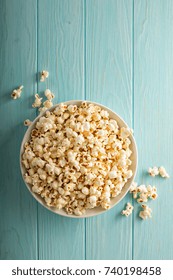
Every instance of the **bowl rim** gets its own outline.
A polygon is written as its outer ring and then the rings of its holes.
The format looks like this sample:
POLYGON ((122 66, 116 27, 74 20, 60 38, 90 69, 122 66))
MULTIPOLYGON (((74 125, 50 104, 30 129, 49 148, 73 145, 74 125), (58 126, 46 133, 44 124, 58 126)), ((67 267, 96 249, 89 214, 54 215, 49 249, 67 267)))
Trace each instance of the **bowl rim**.
MULTIPOLYGON (((132 177, 127 181, 123 188, 123 191, 127 183, 130 181, 128 188, 123 192, 121 190, 121 193, 116 197, 117 199, 119 195, 119 197, 118 201, 111 205, 109 209, 105 210, 100 207, 100 206, 95 208, 100 209, 101 210, 95 213, 87 214, 86 213, 91 209, 87 209, 85 214, 84 215, 78 216, 74 215, 74 214, 70 215, 65 212, 65 210, 62 211, 64 212, 57 212, 61 210, 57 210, 55 211, 56 208, 47 206, 43 199, 37 194, 35 193, 31 190, 31 186, 27 183, 26 182, 24 178, 25 168, 22 163, 22 156, 25 142, 28 141, 24 138, 29 138, 31 132, 34 128, 36 123, 40 118, 41 117, 45 115, 47 111, 52 111, 58 106, 63 103, 63 104, 68 105, 78 103, 85 102, 99 106, 103 109, 116 116, 114 117, 119 119, 118 121, 115 119, 117 122, 120 121, 124 124, 120 127, 129 127, 122 117, 121 117, 114 111, 108 107, 100 103, 88 100, 69 100, 67 101, 61 102, 56 104, 50 108, 39 114, 32 122, 32 123, 27 129, 23 137, 20 148, 20 155, 19 159, 20 163, 20 171, 25 185, 31 194, 36 200, 38 202, 44 207, 55 214, 59 215, 64 217, 77 219, 82 218, 88 218, 98 216, 98 215, 106 213, 113 208, 125 197, 129 190, 131 185, 135 178, 137 172, 138 164, 138 153, 136 141, 132 133, 129 137, 130 137, 132 141, 131 142, 133 145, 133 154, 135 155, 134 160, 135 158, 135 166, 134 168, 132 177)), ((94 207, 93 209, 90 210, 94 210, 94 207)))

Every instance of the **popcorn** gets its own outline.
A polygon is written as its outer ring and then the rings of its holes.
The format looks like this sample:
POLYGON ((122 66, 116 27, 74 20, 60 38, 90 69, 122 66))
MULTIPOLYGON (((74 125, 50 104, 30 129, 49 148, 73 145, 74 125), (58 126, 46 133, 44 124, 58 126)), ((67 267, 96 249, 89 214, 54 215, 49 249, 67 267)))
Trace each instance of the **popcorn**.
POLYGON ((128 202, 126 206, 126 209, 121 212, 121 214, 126 216, 127 217, 132 214, 132 212, 134 208, 131 204, 131 203, 128 202))
POLYGON ((117 173, 114 169, 113 171, 109 172, 109 174, 108 174, 110 179, 115 179, 117 177, 117 173))
POLYGON ((159 171, 158 167, 152 167, 154 168, 149 168, 148 171, 150 175, 150 176, 154 177, 158 175, 159 175, 159 171))
POLYGON ((46 97, 50 102, 55 96, 49 89, 46 89, 45 93, 44 93, 46 97))
POLYGON ((18 88, 13 90, 12 94, 11 95, 11 96, 14 100, 20 98, 21 96, 22 91, 23 87, 23 85, 22 85, 18 88))
POLYGON ((147 205, 143 204, 140 206, 145 210, 140 211, 139 216, 141 219, 145 220, 149 218, 151 218, 151 214, 152 212, 151 207, 150 209, 147 205))
POLYGON ((130 128, 128 128, 122 127, 120 130, 120 137, 123 139, 127 138, 132 132, 130 128))
POLYGON ((36 108, 41 106, 42 102, 42 98, 40 98, 38 94, 35 94, 35 100, 33 104, 32 105, 33 108, 36 108))
POLYGON ((82 193, 86 195, 90 194, 89 193, 89 189, 87 187, 83 187, 85 188, 82 188, 82 193))
POLYGON ((43 104, 43 106, 47 109, 51 108, 53 105, 52 101, 48 100, 46 100, 43 104))
POLYGON ((27 118, 24 122, 25 127, 26 126, 30 126, 32 123, 33 122, 28 119, 27 118))
POLYGON ((135 182, 133 181, 130 187, 130 193, 133 193, 133 191, 136 191, 138 185, 137 182, 135 182))
POLYGON ((45 112, 48 108, 44 107, 40 107, 39 110, 40 114, 41 113, 45 112))
MULTIPOLYGON (((106 210, 110 208, 110 203, 112 198, 120 194, 125 184, 133 174, 130 168, 131 162, 129 158, 131 155, 129 134, 129 130, 125 128, 120 128, 115 120, 109 118, 109 113, 98 106, 82 102, 80 106, 74 105, 66 105, 62 103, 52 111, 46 111, 44 115, 40 117, 31 133, 31 139, 25 145, 22 161, 26 171, 25 179, 31 186, 32 191, 40 195, 47 205, 59 209, 64 209, 69 214, 80 216, 84 214, 86 210, 99 206, 106 210)), ((47 99, 39 109, 39 111, 44 111, 53 106, 52 100, 54 96, 48 88, 45 92, 47 99)), ((42 99, 36 94, 36 107, 42 99)), ((150 196, 154 199, 155 192, 150 189, 150 196)), ((131 209, 129 204, 128 207, 127 213, 131 209)))
POLYGON ((163 166, 159 167, 160 168, 157 167, 149 168, 148 171, 150 175, 151 176, 156 177, 154 176, 159 175, 164 178, 169 178, 170 177, 166 170, 163 166))
POLYGON ((159 173, 161 177, 165 178, 169 178, 170 177, 166 170, 162 165, 160 168, 159 166, 159 173))
POLYGON ((132 170, 128 170, 124 172, 124 178, 128 179, 132 177, 133 173, 132 174, 132 170))
POLYGON ((151 185, 145 186, 146 185, 141 185, 137 186, 137 183, 133 182, 130 188, 130 193, 134 194, 133 195, 133 197, 135 200, 136 198, 138 203, 142 203, 147 202, 149 198, 153 200, 157 199, 158 195, 157 193, 157 189, 154 185, 153 188, 151 185))
POLYGON ((43 82, 49 77, 49 72, 45 70, 44 69, 41 73, 40 77, 40 81, 43 82))

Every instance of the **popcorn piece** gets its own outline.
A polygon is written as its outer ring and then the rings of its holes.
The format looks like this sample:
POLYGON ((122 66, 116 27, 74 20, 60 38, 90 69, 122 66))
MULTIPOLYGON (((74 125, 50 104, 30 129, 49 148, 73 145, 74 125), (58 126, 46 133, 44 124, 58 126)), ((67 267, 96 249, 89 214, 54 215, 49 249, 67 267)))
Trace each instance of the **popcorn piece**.
POLYGON ((45 70, 44 69, 41 73, 40 80, 42 82, 44 82, 49 76, 49 72, 45 70))
POLYGON ((42 98, 40 98, 38 94, 35 94, 35 100, 33 104, 32 105, 33 108, 36 108, 41 106, 42 102, 42 98))
POLYGON ((126 209, 121 212, 121 214, 126 216, 127 217, 132 214, 132 212, 134 208, 131 204, 131 203, 128 202, 126 206, 126 209))
POLYGON ((53 105, 52 101, 48 100, 46 100, 43 104, 44 107, 48 109, 52 107, 53 105))
POLYGON ((158 167, 152 167, 154 168, 149 168, 148 171, 150 175, 150 176, 154 177, 158 175, 159 175, 159 171, 158 167))
POLYGON ((151 214, 152 212, 151 207, 150 209, 147 205, 143 204, 140 206, 144 209, 141 211, 140 210, 139 217, 144 220, 145 220, 149 218, 151 218, 151 214))
POLYGON ((126 127, 128 128, 122 127, 120 130, 120 137, 123 139, 127 138, 132 132, 130 128, 126 127))
POLYGON ((46 89, 45 93, 44 93, 46 97, 50 102, 55 96, 49 89, 46 89))
POLYGON ((130 193, 132 193, 137 190, 137 186, 138 186, 137 182, 135 182, 133 181, 130 187, 130 191, 129 189, 130 193))
POLYGON ((147 192, 142 192, 139 194, 139 198, 137 200, 138 203, 143 203, 148 201, 148 197, 147 192))
POLYGON ((157 191, 157 189, 154 185, 153 187, 150 185, 148 185, 147 188, 147 194, 148 198, 153 199, 151 200, 155 200, 158 196, 157 191))
POLYGON ((25 127, 26 126, 30 126, 32 123, 33 122, 28 119, 27 118, 24 122, 25 127))
POLYGON ((157 190, 155 186, 152 187, 151 185, 145 186, 146 185, 141 185, 137 186, 137 183, 133 182, 130 189, 130 193, 134 194, 133 195, 133 197, 135 200, 136 198, 138 203, 143 203, 147 202, 149 198, 153 200, 154 200, 158 197, 157 190))
POLYGON ((41 113, 45 112, 48 108, 44 107, 40 107, 39 110, 40 114, 41 113))
POLYGON ((132 170, 128 170, 124 172, 124 178, 127 179, 131 178, 133 174, 132 170))
POLYGON ((112 170, 114 171, 109 172, 109 178, 112 179, 113 179, 117 177, 117 173, 116 170, 112 170))
POLYGON ((147 193, 147 189, 145 185, 139 185, 137 188, 137 192, 140 193, 147 193))
POLYGON ((159 173, 161 177, 166 178, 170 178, 170 177, 166 170, 162 165, 160 168, 159 166, 159 173))
MULTIPOLYGON (((120 194, 125 184, 132 175, 132 170, 128 169, 131 163, 130 156, 131 156, 130 143, 130 139, 125 136, 126 130, 120 129, 116 121, 109 118, 109 114, 98 106, 84 102, 79 105, 66 105, 62 103, 50 112, 48 109, 53 106, 52 99, 54 97, 48 88, 45 93, 47 99, 39 109, 42 113, 46 109, 45 115, 40 117, 31 133, 31 138, 24 146, 24 152, 22 156, 22 162, 26 169, 26 181, 31 184, 32 191, 37 193, 45 202, 48 206, 60 209, 65 209, 67 213, 82 216, 86 210, 99 206, 106 210, 110 208, 110 203, 112 198, 120 194)), ((36 94, 36 106, 41 103, 40 97, 36 94)), ((129 204, 127 212, 133 210, 129 204)), ((150 196, 154 195, 151 189, 150 196)))
POLYGON ((13 90, 12 94, 11 95, 11 96, 14 100, 20 98, 21 96, 22 91, 23 87, 23 85, 22 85, 18 88, 13 90))

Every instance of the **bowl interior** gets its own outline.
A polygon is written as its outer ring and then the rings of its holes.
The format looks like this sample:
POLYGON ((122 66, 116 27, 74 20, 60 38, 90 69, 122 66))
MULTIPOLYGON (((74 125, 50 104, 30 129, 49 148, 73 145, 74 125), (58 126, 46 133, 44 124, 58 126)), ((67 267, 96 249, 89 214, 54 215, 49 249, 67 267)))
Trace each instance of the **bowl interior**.
MULTIPOLYGON (((127 182, 123 188, 120 194, 114 198, 111 198, 110 209, 118 203, 120 202, 120 201, 126 194, 129 190, 131 184, 134 179, 136 173, 137 167, 137 150, 136 143, 134 138, 131 134, 129 137, 130 141, 131 139, 131 143, 130 147, 132 151, 132 154, 130 158, 132 162, 131 169, 133 171, 133 175, 127 182)), ((81 216, 72 215, 68 215, 63 209, 59 210, 53 207, 51 207, 47 206, 43 199, 37 194, 32 192, 31 190, 31 186, 25 182, 25 179, 24 181, 27 187, 30 192, 38 202, 51 211, 57 214, 68 217, 73 218, 82 218, 94 216, 95 216, 109 210, 105 210, 100 207, 97 207, 92 209, 86 210, 85 214, 81 216)), ((22 163, 22 155, 24 151, 24 146, 25 142, 29 141, 32 129, 35 127, 37 121, 39 120, 40 116, 44 116, 45 112, 44 112, 37 117, 28 128, 25 134, 21 145, 20 156, 20 166, 23 179, 24 179, 24 175, 26 172, 26 170, 22 163)), ((98 103, 89 101, 85 101, 88 103, 91 103, 99 106, 103 109, 108 111, 111 118, 116 120, 120 128, 121 127, 127 127, 127 125, 122 118, 114 112, 108 108, 98 103)), ((62 102, 67 105, 73 104, 80 105, 83 100, 71 100, 73 101, 62 102)), ((49 111, 53 111, 58 105, 57 103, 56 105, 52 107, 49 111)))

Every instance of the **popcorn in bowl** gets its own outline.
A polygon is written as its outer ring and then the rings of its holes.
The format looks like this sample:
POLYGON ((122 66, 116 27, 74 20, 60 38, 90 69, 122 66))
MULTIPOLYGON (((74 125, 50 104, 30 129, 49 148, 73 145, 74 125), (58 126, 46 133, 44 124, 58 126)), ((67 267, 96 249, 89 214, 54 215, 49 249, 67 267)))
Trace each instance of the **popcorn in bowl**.
POLYGON ((111 118, 108 111, 94 103, 84 102, 77 104, 60 104, 52 109, 45 112, 42 116, 37 119, 34 126, 30 132, 30 138, 23 144, 22 159, 22 165, 24 172, 23 176, 26 184, 30 186, 31 191, 44 201, 47 207, 59 210, 64 209, 68 215, 84 216, 87 209, 93 209, 99 206, 106 210, 110 208, 112 200, 123 192, 124 186, 134 175, 131 166, 132 162, 131 157, 132 152, 131 147, 131 130, 126 127, 120 127, 115 119, 111 118))

